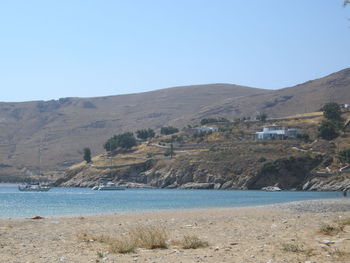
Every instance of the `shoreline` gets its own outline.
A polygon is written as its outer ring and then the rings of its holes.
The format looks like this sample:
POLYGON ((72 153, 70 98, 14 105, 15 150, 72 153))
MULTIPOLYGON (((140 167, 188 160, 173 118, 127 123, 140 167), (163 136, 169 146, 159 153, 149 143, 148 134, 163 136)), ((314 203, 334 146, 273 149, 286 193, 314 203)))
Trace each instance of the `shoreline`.
MULTIPOLYGON (((180 188, 182 187, 174 188, 166 188, 156 187, 148 185, 144 185, 144 187, 133 187, 126 185, 120 185, 122 186, 126 186, 126 189, 151 189, 155 190, 159 189, 168 190, 183 190, 214 191, 258 191, 271 192, 266 190, 260 189, 224 189, 202 188, 180 188)), ((337 192, 341 193, 344 191, 340 190, 311 190, 291 189, 281 189, 281 192, 321 192, 319 193, 326 192, 337 192)), ((48 185, 52 188, 63 188, 74 189, 79 188, 86 189, 90 189, 93 187, 87 186, 56 186, 51 183, 51 184, 48 185)), ((0 182, 0 186, 3 185, 14 185, 19 186, 17 185, 26 184, 23 182, 14 183, 10 182, 0 182)), ((350 192, 350 189, 348 189, 347 192, 350 192)))
MULTIPOLYGON (((350 211, 350 197, 342 198, 334 197, 336 198, 312 199, 298 201, 271 203, 272 204, 254 205, 235 206, 229 207, 217 207, 195 208, 182 208, 150 210, 146 210, 114 212, 85 214, 54 215, 47 216, 39 214, 33 214, 28 217, 1 217, 0 215, 0 220, 4 220, 8 219, 12 220, 21 219, 32 219, 32 217, 38 216, 42 217, 46 219, 65 218, 95 217, 104 216, 131 215, 148 214, 174 212, 199 211, 216 210, 246 209, 267 209, 292 210, 304 210, 304 212, 311 211, 312 206, 308 208, 302 206, 309 203, 327 203, 335 203, 344 202, 348 204, 342 212, 350 211)), ((317 209, 317 205, 315 208, 317 209)))
POLYGON ((269 262, 273 263, 286 262, 290 263, 311 261, 318 262, 350 262, 350 225, 345 227, 341 232, 331 236, 320 233, 320 227, 325 224, 334 225, 341 219, 350 219, 350 197, 341 199, 325 199, 291 202, 282 204, 250 207, 245 207, 167 211, 73 217, 58 217, 35 220, 26 218, 16 219, 0 219, 0 257, 5 262, 27 262, 31 263, 64 262, 84 263, 89 262, 136 262, 175 263, 205 262, 209 263, 236 262, 269 262), (164 228, 168 235, 168 249, 153 249, 137 248, 134 252, 126 254, 112 253, 109 246, 106 242, 97 242, 94 237, 102 237, 107 240, 126 239, 128 231, 140 227, 152 226, 164 228), (194 236, 209 243, 208 247, 193 249, 184 249, 178 242, 185 236, 194 236), (283 246, 298 247, 301 251, 295 252, 286 250, 283 246), (86 241, 81 240, 82 234, 91 238, 86 241), (331 210, 335 207, 339 207, 339 211, 331 210))

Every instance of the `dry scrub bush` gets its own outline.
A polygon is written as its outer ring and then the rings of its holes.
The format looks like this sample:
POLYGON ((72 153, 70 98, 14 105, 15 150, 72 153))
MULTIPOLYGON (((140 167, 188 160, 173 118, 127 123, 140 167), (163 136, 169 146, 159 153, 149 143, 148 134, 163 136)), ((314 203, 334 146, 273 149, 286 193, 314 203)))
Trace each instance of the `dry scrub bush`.
POLYGON ((139 226, 129 232, 131 240, 139 247, 149 249, 163 248, 167 248, 168 247, 167 242, 168 236, 164 228, 152 226, 139 226))
POLYGON ((200 240, 198 237, 194 236, 184 236, 184 237, 181 243, 183 248, 186 249, 195 249, 203 247, 207 247, 208 246, 208 242, 200 240))
MULTIPOLYGON (((344 259, 348 259, 350 260, 350 252, 344 251, 337 248, 334 249, 330 251, 328 251, 328 252, 331 257, 340 259, 340 258, 344 259)), ((349 261, 345 261, 348 262, 349 262, 349 261)))
POLYGON ((319 232, 325 235, 333 235, 338 234, 338 233, 343 231, 344 229, 344 227, 342 225, 338 226, 331 225, 327 224, 323 224, 319 230, 319 232))
MULTIPOLYGON (((101 235, 97 236, 85 233, 78 234, 78 239, 82 242, 98 242, 109 246, 109 252, 114 253, 129 253, 134 252, 137 247, 149 249, 164 248, 168 247, 167 241, 168 237, 167 233, 165 229, 161 227, 151 226, 140 226, 128 231, 123 240, 115 239, 106 235, 101 235)), ((201 241, 197 238, 198 239, 193 239, 194 247, 205 243, 201 241)))
POLYGON ((292 252, 297 253, 304 252, 303 246, 298 244, 287 243, 283 243, 282 246, 282 250, 288 252, 292 252))
POLYGON ((119 253, 123 254, 130 253, 134 252, 136 248, 136 244, 131 240, 128 238, 127 238, 123 240, 117 240, 110 244, 109 252, 114 253, 119 253))
POLYGON ((90 234, 86 233, 81 233, 77 234, 77 237, 79 241, 84 242, 91 242, 95 241, 94 236, 90 234))
POLYGON ((155 165, 156 170, 157 169, 161 169, 168 166, 172 161, 170 160, 158 160, 155 165))
POLYGON ((109 236, 105 235, 94 235, 86 233, 81 233, 77 235, 78 240, 82 242, 97 242, 107 244, 109 244, 115 241, 114 239, 109 236))
POLYGON ((350 218, 347 218, 343 219, 339 221, 339 225, 342 227, 349 226, 350 224, 350 218))

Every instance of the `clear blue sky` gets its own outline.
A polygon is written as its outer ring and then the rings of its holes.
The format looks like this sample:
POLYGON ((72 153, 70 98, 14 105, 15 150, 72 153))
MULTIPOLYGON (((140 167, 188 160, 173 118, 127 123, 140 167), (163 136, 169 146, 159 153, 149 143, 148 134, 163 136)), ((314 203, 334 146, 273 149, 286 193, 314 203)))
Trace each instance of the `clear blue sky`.
POLYGON ((231 83, 261 88, 276 89, 294 85, 350 67, 350 6, 343 8, 343 0, 295 0, 291 1, 269 0, 128 0, 121 1, 113 0, 0 0, 0 101, 48 100, 63 97, 90 97, 140 92, 182 85, 213 83, 231 83))

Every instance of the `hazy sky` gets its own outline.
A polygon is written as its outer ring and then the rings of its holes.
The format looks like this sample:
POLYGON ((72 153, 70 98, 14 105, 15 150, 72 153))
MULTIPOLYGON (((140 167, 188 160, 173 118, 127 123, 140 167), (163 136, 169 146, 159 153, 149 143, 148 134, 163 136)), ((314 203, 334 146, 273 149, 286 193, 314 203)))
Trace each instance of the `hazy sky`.
POLYGON ((140 92, 182 85, 210 83, 231 83, 261 88, 276 89, 294 85, 312 79, 326 75, 350 66, 350 6, 342 8, 343 0, 206 0, 80 0, 22 0, 0 0, 0 101, 48 100, 63 97, 88 97, 140 92))

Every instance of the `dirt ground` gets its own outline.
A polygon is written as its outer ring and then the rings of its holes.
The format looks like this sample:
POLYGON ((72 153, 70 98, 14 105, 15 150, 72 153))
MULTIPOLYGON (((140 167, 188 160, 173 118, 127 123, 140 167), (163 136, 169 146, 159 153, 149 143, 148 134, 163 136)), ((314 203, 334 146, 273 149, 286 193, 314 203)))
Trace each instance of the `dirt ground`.
POLYGON ((346 219, 350 219, 350 211, 312 213, 287 210, 271 206, 265 207, 217 209, 156 212, 65 218, 25 219, 0 219, 0 262, 36 263, 61 262, 158 262, 166 263, 209 262, 260 262, 264 263, 291 262, 350 262, 350 224, 339 225, 346 219), (102 236, 106 238, 123 240, 129 231, 140 226, 149 226, 162 228, 166 230, 168 237, 168 249, 150 249, 138 248, 132 253, 123 254, 110 252, 110 244, 93 240, 83 240, 81 236, 102 236), (207 247, 195 249, 184 249, 180 241, 185 236, 195 236, 209 244, 207 247), (338 230, 327 233, 324 229, 338 230))

